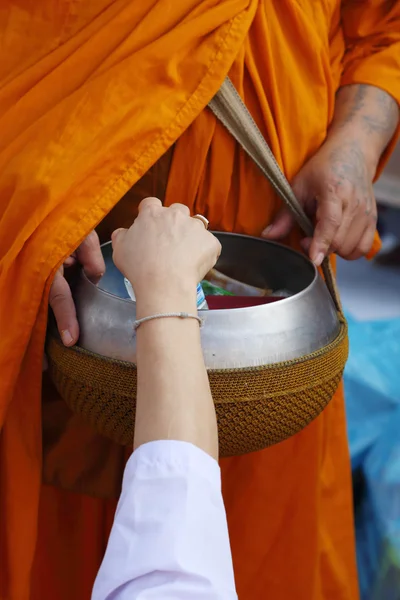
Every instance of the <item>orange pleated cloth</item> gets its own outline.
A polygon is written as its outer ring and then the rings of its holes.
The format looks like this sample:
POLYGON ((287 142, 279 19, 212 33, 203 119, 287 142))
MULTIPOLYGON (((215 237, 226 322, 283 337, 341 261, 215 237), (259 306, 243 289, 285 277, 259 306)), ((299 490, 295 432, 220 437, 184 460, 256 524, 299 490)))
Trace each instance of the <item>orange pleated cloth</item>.
MULTIPOLYGON (((88 600, 112 521, 116 501, 89 497, 84 490, 100 497, 112 478, 120 478, 125 453, 86 429, 52 394, 46 381, 42 402, 42 357, 46 330, 48 290, 55 270, 80 242, 109 212, 116 220, 102 223, 103 230, 131 222, 136 206, 125 194, 174 144, 164 202, 182 202, 209 218, 212 228, 259 235, 281 206, 262 175, 205 107, 229 73, 289 179, 323 142, 333 114, 335 93, 340 85, 363 82, 376 85, 400 99, 400 3, 382 0, 302 2, 287 0, 142 0, 37 0, 5 1, 0 8, 0 34, 4 59, 0 65, 0 427, 0 600, 88 600), (100 456, 103 467, 95 476, 90 462, 100 456), (46 426, 53 434, 41 439, 46 426)), ((342 389, 322 415, 303 432, 270 450, 222 461, 223 487, 228 517, 239 597, 243 600, 353 600, 358 598, 353 532, 350 469, 346 437, 342 389)), ((300 232, 295 231, 287 243, 297 246, 300 232)))

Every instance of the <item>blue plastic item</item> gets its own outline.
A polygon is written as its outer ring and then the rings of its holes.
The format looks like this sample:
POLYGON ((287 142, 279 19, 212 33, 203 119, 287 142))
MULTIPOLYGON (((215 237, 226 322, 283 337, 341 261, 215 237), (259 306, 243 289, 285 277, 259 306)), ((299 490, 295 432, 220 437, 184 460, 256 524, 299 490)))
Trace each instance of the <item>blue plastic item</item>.
POLYGON ((349 318, 350 354, 344 377, 345 384, 349 442, 353 470, 361 465, 368 451, 379 438, 395 412, 400 405, 400 319, 387 321, 365 322, 358 322, 349 318))
POLYGON ((400 596, 400 409, 398 409, 380 437, 366 457, 364 465, 364 470, 366 481, 366 491, 361 508, 356 520, 357 546, 360 586, 363 600, 399 600, 400 596))
POLYGON ((346 403, 350 449, 353 468, 364 473, 365 487, 356 515, 357 554, 361 595, 363 600, 400 600, 400 319, 366 323, 349 319, 350 343, 350 356, 345 375, 346 403))

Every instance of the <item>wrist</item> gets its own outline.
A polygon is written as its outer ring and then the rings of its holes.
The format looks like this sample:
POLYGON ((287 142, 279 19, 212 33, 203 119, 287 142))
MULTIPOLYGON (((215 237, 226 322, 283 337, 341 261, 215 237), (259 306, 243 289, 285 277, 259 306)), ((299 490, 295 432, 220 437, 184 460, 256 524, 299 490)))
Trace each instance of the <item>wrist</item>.
POLYGON ((156 314, 172 312, 186 312, 192 314, 197 314, 197 302, 196 285, 175 285, 171 282, 166 286, 151 286, 142 290, 140 288, 136 296, 136 311, 138 319, 156 314))
POLYGON ((349 150, 356 153, 363 158, 365 165, 371 181, 373 180, 381 157, 382 150, 381 146, 374 142, 371 138, 366 135, 362 127, 354 123, 339 127, 332 126, 329 132, 325 142, 328 147, 333 147, 342 151, 349 150))
POLYGON ((381 156, 395 132, 399 119, 399 107, 397 102, 390 94, 376 86, 367 84, 353 83, 341 86, 337 92, 334 117, 328 136, 344 138, 348 144, 352 142, 358 145, 358 150, 363 152, 365 163, 372 180, 375 175, 381 156))

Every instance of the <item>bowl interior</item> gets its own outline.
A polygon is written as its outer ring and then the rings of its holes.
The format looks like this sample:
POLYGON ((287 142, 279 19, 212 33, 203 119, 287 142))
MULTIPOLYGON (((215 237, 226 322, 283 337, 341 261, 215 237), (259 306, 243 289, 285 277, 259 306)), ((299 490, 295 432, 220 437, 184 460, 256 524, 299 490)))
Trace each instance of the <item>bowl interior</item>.
MULTIPOLYGON (((225 274, 239 281, 261 288, 267 288, 275 291, 286 290, 292 294, 300 293, 310 285, 316 276, 316 269, 305 256, 282 245, 251 237, 227 233, 215 233, 222 245, 222 252, 216 268, 225 274)), ((129 299, 129 295, 125 287, 123 276, 113 263, 111 242, 101 246, 106 265, 106 272, 97 284, 98 288, 121 298, 129 299)))

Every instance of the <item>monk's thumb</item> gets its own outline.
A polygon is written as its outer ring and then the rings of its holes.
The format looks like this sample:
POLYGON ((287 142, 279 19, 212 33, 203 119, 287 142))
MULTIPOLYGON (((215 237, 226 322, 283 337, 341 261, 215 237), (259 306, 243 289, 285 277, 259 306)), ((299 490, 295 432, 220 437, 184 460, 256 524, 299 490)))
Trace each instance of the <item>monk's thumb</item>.
POLYGON ((289 234, 294 225, 294 219, 290 212, 284 207, 278 214, 273 221, 262 233, 262 237, 266 239, 274 240, 283 238, 289 234))

